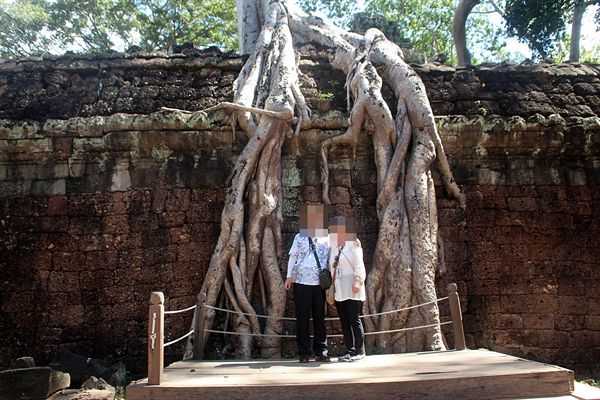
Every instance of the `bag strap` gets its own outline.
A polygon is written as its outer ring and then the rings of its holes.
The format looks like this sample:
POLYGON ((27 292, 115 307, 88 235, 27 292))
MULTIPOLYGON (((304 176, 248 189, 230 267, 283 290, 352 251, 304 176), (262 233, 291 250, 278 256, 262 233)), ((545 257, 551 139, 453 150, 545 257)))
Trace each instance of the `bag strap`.
POLYGON ((308 236, 309 246, 312 251, 316 261, 318 269, 321 270, 322 268, 313 242, 310 236, 309 238, 308 236))
POLYGON ((340 247, 338 253, 335 258, 334 261, 333 267, 334 271, 333 270, 333 275, 332 279, 335 281, 337 269, 339 262, 340 255, 343 254, 344 245, 340 247))

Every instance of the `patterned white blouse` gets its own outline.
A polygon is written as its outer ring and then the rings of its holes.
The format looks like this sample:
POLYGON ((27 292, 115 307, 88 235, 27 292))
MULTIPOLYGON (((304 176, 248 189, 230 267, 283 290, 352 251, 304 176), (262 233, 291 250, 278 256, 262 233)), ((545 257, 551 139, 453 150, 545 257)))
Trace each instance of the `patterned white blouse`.
MULTIPOLYGON (((288 264, 287 277, 292 279, 293 282, 305 285, 319 285, 319 275, 317 263, 313 253, 310 247, 308 237, 302 236, 296 233, 293 243, 289 252, 289 259, 288 264)), ((323 237, 311 237, 313 242, 322 268, 328 268, 329 240, 329 236, 323 237)))

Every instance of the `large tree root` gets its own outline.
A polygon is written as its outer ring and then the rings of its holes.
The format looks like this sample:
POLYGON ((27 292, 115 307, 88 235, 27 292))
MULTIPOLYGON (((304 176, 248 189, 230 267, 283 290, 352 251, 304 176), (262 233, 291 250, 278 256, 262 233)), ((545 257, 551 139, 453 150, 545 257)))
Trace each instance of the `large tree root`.
MULTIPOLYGON (((235 319, 234 329, 238 332, 276 334, 282 334, 283 325, 281 320, 270 318, 263 324, 258 321, 252 301, 254 292, 263 297, 259 304, 266 304, 261 313, 274 317, 283 317, 286 297, 280 268, 281 252, 282 195, 281 190, 281 148, 286 138, 292 135, 291 123, 308 125, 309 121, 305 103, 298 86, 296 59, 292 44, 292 39, 287 22, 287 11, 279 2, 264 4, 262 18, 264 22, 254 49, 234 85, 234 102, 221 104, 207 111, 223 108, 236 111, 235 118, 250 140, 238 158, 227 182, 225 204, 221 219, 221 231, 201 291, 206 294, 206 304, 214 305, 221 291, 225 290, 233 308, 251 315, 251 317, 240 316, 235 319), (293 116, 296 110, 299 117, 293 116)), ((281 357, 281 340, 276 338, 262 338, 259 342, 263 357, 281 357)), ((240 336, 236 347, 239 358, 248 358, 252 356, 253 336, 240 336)), ((215 317, 214 313, 206 312, 205 327, 210 328, 215 317)), ((186 357, 191 357, 191 346, 189 342, 186 357)), ((202 340, 203 335, 196 335, 195 340, 202 340)))
MULTIPOLYGON (((236 332, 278 334, 283 330, 281 319, 269 319, 262 325, 256 317, 256 303, 265 315, 283 317, 286 297, 280 271, 282 207, 281 180, 281 149, 286 137, 292 136, 292 124, 296 124, 296 133, 310 125, 310 113, 299 88, 297 66, 292 42, 315 42, 332 49, 331 65, 346 72, 350 121, 347 131, 321 143, 323 201, 329 203, 327 150, 333 144, 357 145, 365 125, 371 126, 377 174, 377 210, 380 228, 372 267, 367 280, 367 301, 365 310, 372 314, 436 300, 435 277, 439 265, 437 216, 431 166, 437 158, 442 181, 450 193, 464 202, 450 171, 422 81, 403 60, 401 50, 376 30, 370 30, 363 36, 342 31, 315 17, 290 12, 277 0, 241 0, 240 19, 249 25, 241 31, 242 49, 249 57, 234 84, 234 102, 220 104, 207 111, 223 108, 233 111, 234 121, 246 132, 248 143, 236 162, 228 180, 220 233, 201 292, 206 293, 206 304, 214 305, 223 289, 232 307, 251 316, 239 316, 233 321, 236 332), (394 91, 399 104, 394 116, 380 93, 384 80, 394 91), (252 303, 257 292, 261 301, 252 303)), ((378 336, 373 343, 382 351, 408 351, 445 348, 439 327, 418 331, 378 336)), ((408 326, 439 323, 439 312, 436 303, 425 307, 366 319, 368 331, 394 329, 408 326)), ((281 345, 279 338, 264 338, 259 341, 263 357, 280 357, 281 345)), ((239 358, 251 357, 253 343, 252 336, 240 336, 237 346, 239 358)), ((207 312, 204 326, 210 327, 214 319, 214 313, 207 312)))
MULTIPOLYGON (((353 34, 345 34, 315 17, 299 16, 291 19, 293 33, 300 32, 306 41, 316 41, 333 49, 332 65, 346 73, 349 91, 354 100, 351 112, 350 126, 344 134, 325 140, 322 145, 323 200, 328 203, 328 177, 327 148, 333 144, 356 145, 366 118, 374 127, 373 142, 377 175, 377 207, 379 222, 379 234, 371 270, 367 279, 367 309, 370 314, 404 308, 412 304, 428 303, 436 299, 435 276, 439 265, 437 213, 434 188, 430 170, 433 162, 437 159, 443 185, 464 205, 464 200, 451 174, 422 81, 402 59, 402 53, 396 45, 386 40, 381 32, 371 28, 363 37, 353 34), (398 101, 396 120, 381 95, 382 78, 393 89, 398 101)), ((426 330, 378 336, 370 341, 382 351, 401 351, 436 350, 445 348, 440 326, 426 330)), ((366 319, 366 326, 369 331, 395 329, 411 326, 440 323, 438 306, 434 303, 424 307, 366 319)))

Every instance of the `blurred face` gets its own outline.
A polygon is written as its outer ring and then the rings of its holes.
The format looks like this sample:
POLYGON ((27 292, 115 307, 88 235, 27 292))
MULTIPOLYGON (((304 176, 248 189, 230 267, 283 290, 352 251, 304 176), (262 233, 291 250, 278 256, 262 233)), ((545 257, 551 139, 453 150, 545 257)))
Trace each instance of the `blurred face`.
POLYGON ((301 206, 300 215, 300 227, 301 233, 305 236, 326 236, 326 210, 324 205, 320 204, 306 204, 301 206))
POLYGON ((349 217, 337 217, 332 220, 329 227, 330 237, 331 241, 336 243, 340 246, 347 242, 355 241, 356 237, 356 232, 355 228, 354 219, 349 217))

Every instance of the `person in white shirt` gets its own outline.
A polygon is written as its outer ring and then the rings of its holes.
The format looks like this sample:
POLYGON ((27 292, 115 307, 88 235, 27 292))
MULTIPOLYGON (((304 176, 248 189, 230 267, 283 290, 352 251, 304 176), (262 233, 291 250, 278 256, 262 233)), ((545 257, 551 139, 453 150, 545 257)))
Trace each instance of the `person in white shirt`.
POLYGON ((311 352, 309 326, 311 314, 313 319, 314 336, 312 349, 315 355, 315 361, 322 362, 330 362, 330 358, 327 353, 327 340, 325 326, 325 291, 320 287, 319 269, 328 268, 329 240, 326 224, 327 213, 324 204, 310 204, 301 206, 300 221, 300 233, 295 236, 289 255, 287 278, 284 284, 285 289, 289 291, 293 288, 297 326, 297 342, 299 359, 300 363, 308 363, 311 352))
POLYGON ((335 217, 329 225, 331 251, 328 264, 333 278, 333 286, 336 306, 340 320, 347 353, 337 359, 341 361, 356 361, 365 357, 364 336, 364 331, 360 316, 362 305, 366 298, 365 284, 366 272, 363 260, 363 250, 360 242, 356 237, 356 233, 354 219, 346 217, 335 217))

